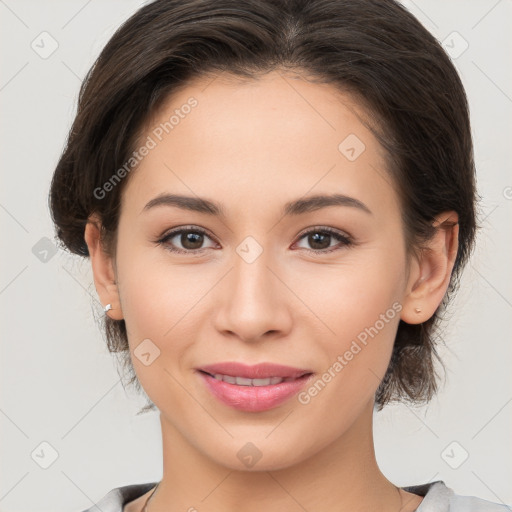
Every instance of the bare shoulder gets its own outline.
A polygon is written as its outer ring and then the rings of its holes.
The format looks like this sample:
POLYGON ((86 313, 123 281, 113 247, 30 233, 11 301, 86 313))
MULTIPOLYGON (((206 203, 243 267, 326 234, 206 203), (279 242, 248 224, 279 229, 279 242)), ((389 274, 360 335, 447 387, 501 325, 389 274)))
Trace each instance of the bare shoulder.
POLYGON ((129 502, 124 505, 122 512, 142 512, 143 507, 150 494, 152 493, 153 489, 150 489, 149 491, 134 500, 129 502))

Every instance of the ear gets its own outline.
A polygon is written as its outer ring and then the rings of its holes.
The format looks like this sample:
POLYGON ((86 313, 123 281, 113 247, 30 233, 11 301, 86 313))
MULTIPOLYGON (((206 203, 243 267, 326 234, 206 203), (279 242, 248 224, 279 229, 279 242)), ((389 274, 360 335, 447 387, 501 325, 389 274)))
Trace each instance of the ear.
POLYGON ((84 238, 88 247, 93 273, 95 285, 100 300, 103 305, 111 304, 112 308, 106 313, 111 319, 119 320, 123 318, 114 266, 112 259, 103 249, 100 238, 101 228, 101 220, 97 214, 92 214, 89 218, 85 228, 84 238))
POLYGON ((458 249, 458 237, 459 229, 457 212, 447 211, 437 216, 433 225, 436 229, 434 236, 428 243, 426 248, 422 249, 418 258, 412 258, 406 291, 402 304, 401 320, 410 324, 418 324, 426 321, 433 315, 440 304, 448 288, 458 249))

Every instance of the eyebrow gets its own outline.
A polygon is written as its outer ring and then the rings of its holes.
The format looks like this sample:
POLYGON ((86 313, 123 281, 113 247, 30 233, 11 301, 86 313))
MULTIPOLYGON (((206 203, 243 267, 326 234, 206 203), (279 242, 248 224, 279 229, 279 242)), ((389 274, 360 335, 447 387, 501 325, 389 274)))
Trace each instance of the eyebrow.
MULTIPOLYGON (((362 202, 355 198, 341 194, 332 194, 330 195, 316 195, 288 202, 283 207, 283 216, 294 216, 318 210, 326 207, 335 206, 353 207, 372 215, 371 210, 362 202)), ((141 213, 145 212, 156 207, 165 206, 175 207, 187 210, 214 216, 221 216, 225 217, 225 210, 220 204, 214 201, 205 198, 163 193, 147 202, 141 213)))

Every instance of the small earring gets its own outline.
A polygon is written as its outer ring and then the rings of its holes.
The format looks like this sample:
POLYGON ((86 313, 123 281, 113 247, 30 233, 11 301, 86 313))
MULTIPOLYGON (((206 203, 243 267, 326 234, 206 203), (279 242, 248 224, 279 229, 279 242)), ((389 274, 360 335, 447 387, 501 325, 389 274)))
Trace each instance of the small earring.
POLYGON ((415 312, 419 314, 419 312, 420 314, 422 310, 419 308, 415 308, 415 312))
POLYGON ((113 309, 111 304, 109 304, 111 303, 107 304, 104 308, 105 315, 109 310, 113 309))

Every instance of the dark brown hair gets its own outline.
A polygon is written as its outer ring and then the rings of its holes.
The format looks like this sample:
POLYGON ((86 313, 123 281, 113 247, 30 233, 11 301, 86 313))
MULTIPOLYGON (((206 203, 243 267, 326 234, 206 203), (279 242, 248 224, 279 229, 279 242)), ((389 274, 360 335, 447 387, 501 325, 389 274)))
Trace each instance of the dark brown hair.
MULTIPOLYGON (((95 211, 102 220, 102 237, 106 250, 114 256, 121 194, 129 176, 101 198, 94 193, 129 159, 141 130, 164 99, 191 80, 223 71, 248 80, 276 69, 289 70, 348 92, 365 107, 370 128, 387 152, 389 173, 400 198, 407 249, 416 253, 433 234, 432 221, 442 211, 455 210, 459 217, 459 247, 448 291, 436 313, 423 324, 411 325, 400 321, 389 367, 374 397, 378 410, 391 401, 428 402, 438 388, 434 357, 442 364, 436 350, 436 328, 473 245, 476 227, 475 173, 468 107, 463 85, 451 61, 435 38, 400 3, 390 0, 159 0, 142 7, 116 31, 83 81, 79 96, 78 109, 66 146, 54 172, 49 199, 58 239, 74 254, 89 256, 83 233, 89 216, 95 211)), ((130 362, 125 322, 104 318, 108 349, 121 355, 124 367, 130 371, 130 383, 141 389, 130 362)))

